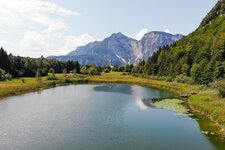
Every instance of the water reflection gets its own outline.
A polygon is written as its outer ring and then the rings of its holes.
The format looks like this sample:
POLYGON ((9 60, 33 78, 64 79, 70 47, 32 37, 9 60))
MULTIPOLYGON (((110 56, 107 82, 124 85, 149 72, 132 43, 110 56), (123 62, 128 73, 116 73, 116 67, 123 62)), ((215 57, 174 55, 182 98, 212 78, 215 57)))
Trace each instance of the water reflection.
POLYGON ((145 104, 143 100, 145 100, 141 98, 137 98, 135 102, 138 107, 139 107, 141 111, 145 111, 148 110, 148 106, 145 104))
MULTIPOLYGON (((167 98, 172 96, 172 94, 160 91, 161 90, 156 89, 152 89, 150 90, 147 88, 139 86, 124 84, 100 84, 102 85, 97 85, 93 87, 93 90, 96 92, 105 92, 114 93, 118 93, 131 96, 134 98, 136 106, 139 108, 141 109, 139 110, 145 111, 150 107, 152 107, 153 99, 162 98, 167 98)), ((116 97, 113 98, 116 99, 116 97)))
POLYGON ((106 85, 102 85, 96 86, 92 89, 97 92, 104 92, 119 93, 128 95, 132 95, 133 91, 132 92, 132 87, 129 85, 113 84, 104 84, 106 85))

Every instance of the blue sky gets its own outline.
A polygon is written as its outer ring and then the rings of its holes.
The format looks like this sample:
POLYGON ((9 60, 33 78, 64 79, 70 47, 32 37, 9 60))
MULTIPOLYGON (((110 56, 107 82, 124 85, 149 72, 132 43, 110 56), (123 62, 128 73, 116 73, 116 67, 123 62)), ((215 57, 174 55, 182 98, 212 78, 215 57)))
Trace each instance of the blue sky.
POLYGON ((186 35, 196 29, 201 21, 210 10, 216 4, 217 0, 8 0, 0 1, 0 45, 4 47, 7 51, 17 55, 36 57, 52 55, 57 55, 66 54, 79 46, 84 45, 95 40, 101 40, 115 32, 121 32, 126 35, 133 38, 140 39, 144 33, 151 31, 166 31, 174 34, 178 33, 186 35))

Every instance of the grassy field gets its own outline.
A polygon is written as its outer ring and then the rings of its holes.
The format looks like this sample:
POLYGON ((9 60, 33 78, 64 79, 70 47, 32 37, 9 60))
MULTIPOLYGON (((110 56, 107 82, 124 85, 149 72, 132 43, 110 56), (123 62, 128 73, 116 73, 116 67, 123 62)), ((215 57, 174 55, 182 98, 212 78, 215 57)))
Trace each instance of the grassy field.
MULTIPOLYGON (((104 73, 100 76, 96 76, 74 75, 68 75, 64 78, 62 74, 56 74, 56 77, 60 79, 54 82, 57 84, 64 83, 92 82, 99 83, 132 83, 147 86, 168 90, 177 94, 178 95, 186 95, 191 96, 188 98, 188 102, 192 110, 196 111, 206 116, 216 123, 220 126, 222 130, 225 129, 225 99, 220 98, 218 95, 218 91, 203 86, 193 85, 182 84, 174 82, 169 82, 154 80, 131 76, 132 75, 122 75, 122 73, 114 72, 110 73, 104 73)), ((13 79, 12 81, 0 82, 0 98, 13 95, 21 94, 38 90, 38 89, 51 87, 53 81, 46 81, 46 77, 42 77, 42 82, 37 82, 35 78, 22 78, 26 81, 23 83, 21 78, 13 79)))
POLYGON ((212 120, 213 121, 215 121, 222 130, 221 130, 225 136, 225 130, 224 132, 225 126, 225 98, 222 99, 222 98, 218 96, 218 91, 211 89, 208 90, 200 92, 196 95, 192 96, 188 99, 189 104, 192 109, 192 110, 196 111, 201 114, 206 116, 212 120))
POLYGON ((41 88, 46 88, 50 87, 51 83, 46 81, 41 82, 37 82, 35 78, 17 78, 10 81, 8 81, 0 82, 0 98, 3 98, 9 96, 21 94, 38 90, 41 88), (21 80, 24 79, 24 82, 21 80))

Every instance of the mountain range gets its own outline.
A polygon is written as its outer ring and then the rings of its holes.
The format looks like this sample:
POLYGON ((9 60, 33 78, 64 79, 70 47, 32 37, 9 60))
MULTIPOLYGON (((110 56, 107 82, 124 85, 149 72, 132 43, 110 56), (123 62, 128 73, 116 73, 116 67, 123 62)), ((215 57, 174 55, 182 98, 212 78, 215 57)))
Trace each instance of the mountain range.
POLYGON ((114 65, 136 64, 141 60, 147 60, 147 58, 153 55, 153 53, 157 51, 160 47, 172 44, 184 36, 180 34, 173 35, 165 32, 153 31, 145 34, 141 40, 136 40, 128 37, 119 32, 120 33, 115 33, 101 41, 96 41, 80 47, 66 55, 62 56, 50 56, 47 58, 53 58, 61 61, 74 60, 78 61, 82 65, 96 64, 102 66, 110 63, 110 62, 114 65))

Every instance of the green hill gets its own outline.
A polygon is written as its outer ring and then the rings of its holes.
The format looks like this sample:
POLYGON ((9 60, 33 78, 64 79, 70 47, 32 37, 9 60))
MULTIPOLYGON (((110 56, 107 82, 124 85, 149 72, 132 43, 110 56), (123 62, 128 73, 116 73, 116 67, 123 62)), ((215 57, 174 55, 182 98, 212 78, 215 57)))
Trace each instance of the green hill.
POLYGON ((170 47, 167 46, 162 48, 156 53, 151 57, 149 58, 144 67, 144 72, 150 75, 166 76, 170 76, 175 77, 182 74, 190 77, 197 83, 203 84, 207 84, 217 79, 224 77, 225 69, 225 0, 220 0, 215 6, 208 14, 203 20, 198 28, 194 32, 183 38, 170 47))

